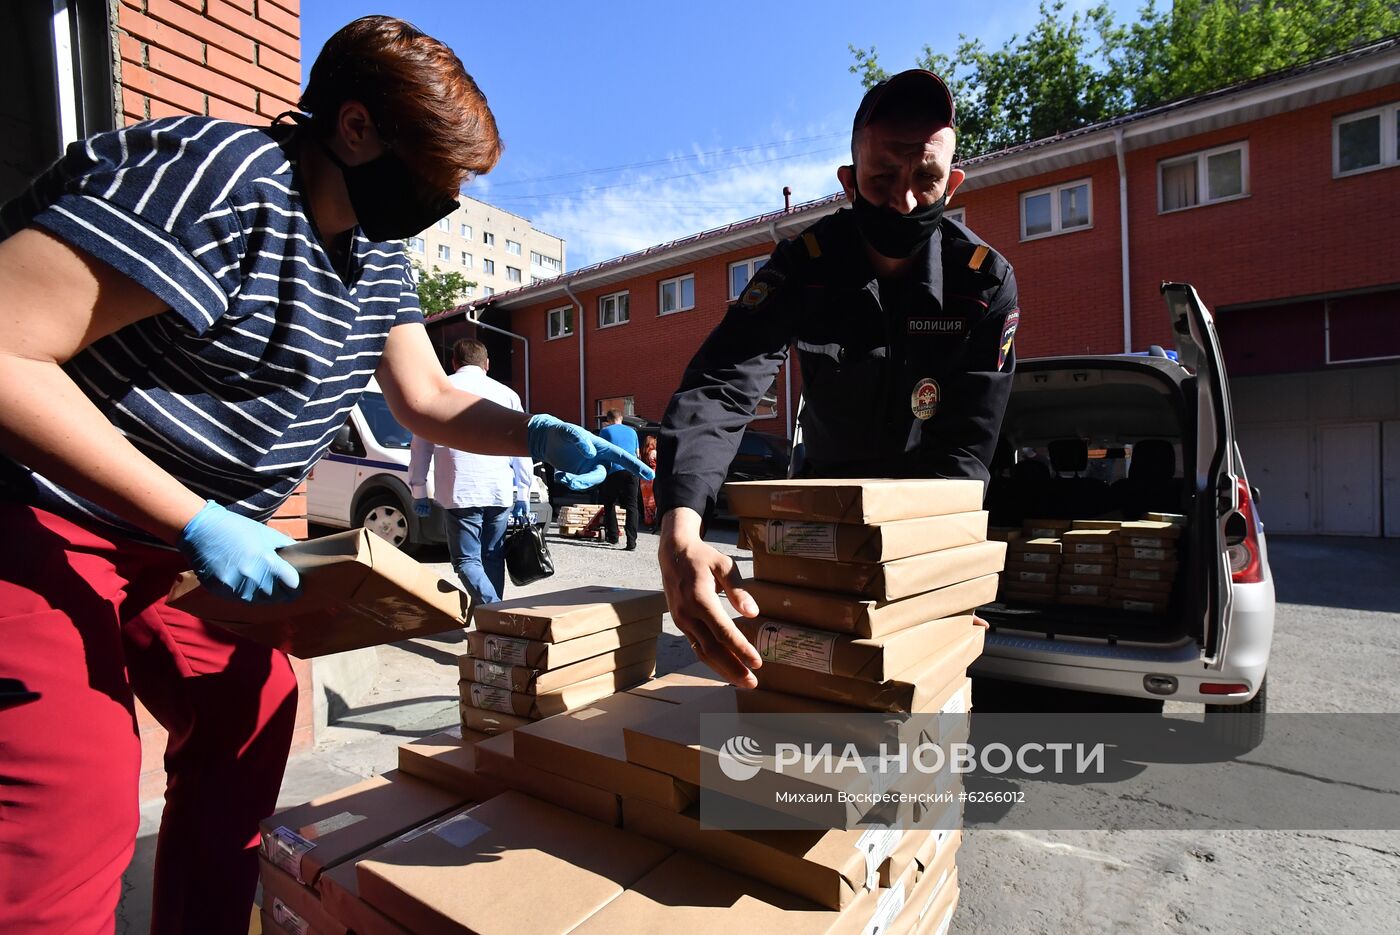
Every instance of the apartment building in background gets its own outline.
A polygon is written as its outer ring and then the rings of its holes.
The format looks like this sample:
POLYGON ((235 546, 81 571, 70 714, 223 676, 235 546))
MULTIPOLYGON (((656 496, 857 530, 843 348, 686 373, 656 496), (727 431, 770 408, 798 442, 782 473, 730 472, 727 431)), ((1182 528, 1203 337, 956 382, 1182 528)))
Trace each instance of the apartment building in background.
POLYGON ((462 205, 449 216, 405 243, 410 259, 427 271, 458 272, 475 283, 467 292, 467 299, 489 299, 496 294, 560 276, 565 271, 565 243, 562 239, 535 229, 529 220, 463 194, 459 198, 462 205))
MULTIPOLYGON (((1213 309, 1229 369, 1239 440, 1252 480, 1264 491, 1263 512, 1271 532, 1400 536, 1400 187, 1400 39, 1392 38, 1295 68, 963 162, 968 177, 949 208, 1016 267, 1022 315, 1017 341, 1019 357, 1117 353, 1173 344, 1158 285, 1165 280, 1191 282, 1213 309)), ((688 360, 780 238, 789 238, 845 203, 839 195, 679 239, 479 301, 429 322, 435 338, 474 332, 474 319, 491 326, 493 374, 512 382, 532 408, 593 426, 598 413, 613 406, 659 420, 688 360)), ((798 374, 783 366, 758 413, 755 430, 790 436, 801 388, 798 374)))

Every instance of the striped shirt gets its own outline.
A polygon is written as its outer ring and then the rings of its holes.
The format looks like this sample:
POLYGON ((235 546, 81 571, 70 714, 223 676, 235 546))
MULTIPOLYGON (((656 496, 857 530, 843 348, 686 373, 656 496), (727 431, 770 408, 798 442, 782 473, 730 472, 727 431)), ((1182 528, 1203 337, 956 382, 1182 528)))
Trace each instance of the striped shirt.
MULTIPOLYGON (((96 341, 63 366, 75 382, 130 443, 196 493, 253 519, 267 519, 302 480, 342 425, 376 368, 391 326, 423 321, 408 263, 399 243, 371 243, 355 229, 345 284, 337 273, 308 216, 291 126, 253 127, 195 116, 150 121, 78 142, 24 194, 0 209, 0 240, 31 224, 114 267, 168 304, 169 309, 96 341)), ((33 471, 0 456, 0 486, 8 495, 74 519, 96 519, 131 535, 148 536, 33 471)))

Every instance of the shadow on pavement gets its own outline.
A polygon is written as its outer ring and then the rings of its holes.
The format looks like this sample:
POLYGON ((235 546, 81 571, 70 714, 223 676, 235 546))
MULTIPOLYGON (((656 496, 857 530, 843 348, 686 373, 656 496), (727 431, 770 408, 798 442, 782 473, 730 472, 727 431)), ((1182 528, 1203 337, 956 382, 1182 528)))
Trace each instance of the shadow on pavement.
POLYGON ((1273 574, 1277 602, 1282 603, 1400 613, 1400 539, 1341 537, 1313 537, 1270 535, 1267 540, 1269 563, 1273 574))

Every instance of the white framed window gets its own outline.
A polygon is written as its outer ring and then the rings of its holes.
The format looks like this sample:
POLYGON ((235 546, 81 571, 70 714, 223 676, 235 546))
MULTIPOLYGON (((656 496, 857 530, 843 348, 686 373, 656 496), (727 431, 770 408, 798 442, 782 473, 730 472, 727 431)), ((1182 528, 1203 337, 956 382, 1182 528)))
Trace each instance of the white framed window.
POLYGON ((451 224, 450 217, 443 217, 437 221, 437 228, 445 232, 450 231, 451 224))
POLYGON ((520 243, 509 239, 507 239, 505 243, 507 254, 519 256, 522 252, 522 248, 520 243))
POLYGON ((532 250, 531 255, 531 260, 532 266, 536 266, 542 269, 557 273, 561 271, 562 264, 558 258, 551 257, 532 250))
POLYGON ((756 272, 766 264, 768 257, 762 256, 734 262, 729 265, 729 294, 728 298, 732 301, 737 300, 742 295, 745 288, 756 272))
POLYGON ((1158 163, 1159 214, 1248 196, 1248 143, 1241 142, 1205 150, 1185 156, 1163 160, 1158 163))
POLYGON ((629 292, 623 291, 602 296, 598 299, 598 328, 605 328, 627 323, 630 319, 630 311, 629 292))
POLYGON ((958 207, 960 208, 949 209, 944 212, 946 217, 961 224, 966 224, 966 207, 958 207))
POLYGON ((483 286, 483 297, 488 298, 492 297, 496 294, 496 290, 492 287, 488 286, 483 286))
POLYGON ((599 399, 595 401, 595 410, 597 419, 600 426, 606 413, 611 410, 618 410, 624 417, 635 416, 635 402, 633 396, 625 396, 599 399))
POLYGON ((472 284, 469 284, 464 287, 464 293, 466 297, 474 297, 476 292, 476 286, 472 284))
POLYGON ((509 282, 518 283, 522 282, 522 271, 518 268, 507 266, 506 271, 507 278, 509 282))
POLYGON ((461 223, 459 226, 459 235, 465 239, 469 239, 472 237, 473 231, 472 227, 466 223, 461 223))
POLYGON ((410 251, 421 254, 425 254, 425 241, 419 237, 410 237, 407 241, 407 246, 410 251))
POLYGON ((494 275, 495 271, 495 261, 488 258, 483 258, 482 263, 482 273, 490 275, 494 275))
POLYGON ((1092 227, 1091 182, 1086 178, 1021 194, 1021 240, 1028 240, 1092 227))
POLYGON ((659 283, 659 315, 664 315, 695 308, 695 282, 693 273, 682 276, 664 280, 659 283))
POLYGON ((472 254, 466 251, 461 251, 460 257, 462 266, 468 268, 472 267, 473 259, 472 254))
POLYGON ((438 245, 437 250, 437 255, 439 259, 450 262, 451 258, 451 248, 447 245, 438 245))
POLYGON ((487 246, 494 246, 496 241, 494 233, 487 231, 483 231, 483 243, 487 246))
POLYGON ((547 313, 547 339, 551 340, 569 336, 574 333, 574 309, 572 305, 550 310, 547 313))
POLYGON ((1355 174, 1394 165, 1400 162, 1400 102, 1335 118, 1333 124, 1333 177, 1355 174))

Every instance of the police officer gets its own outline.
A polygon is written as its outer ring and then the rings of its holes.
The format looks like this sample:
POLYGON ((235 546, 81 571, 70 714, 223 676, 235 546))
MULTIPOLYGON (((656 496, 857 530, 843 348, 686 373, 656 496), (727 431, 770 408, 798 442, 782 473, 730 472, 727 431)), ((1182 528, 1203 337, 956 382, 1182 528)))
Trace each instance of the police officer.
POLYGON ((701 517, 711 506, 755 407, 795 344, 806 401, 800 417, 805 445, 804 476, 845 477, 946 477, 987 479, 1014 368, 1013 342, 1019 319, 1016 284, 1009 264, 963 225, 944 217, 945 206, 966 175, 951 164, 954 151, 953 102, 942 80, 929 71, 910 69, 869 89, 852 123, 852 165, 839 167, 838 178, 852 206, 820 220, 796 238, 780 243, 690 363, 663 420, 656 487, 662 521, 660 564, 672 616, 701 659, 739 686, 752 687, 761 658, 728 619, 714 592, 717 584, 745 617, 759 612, 729 559, 702 541, 701 517))

